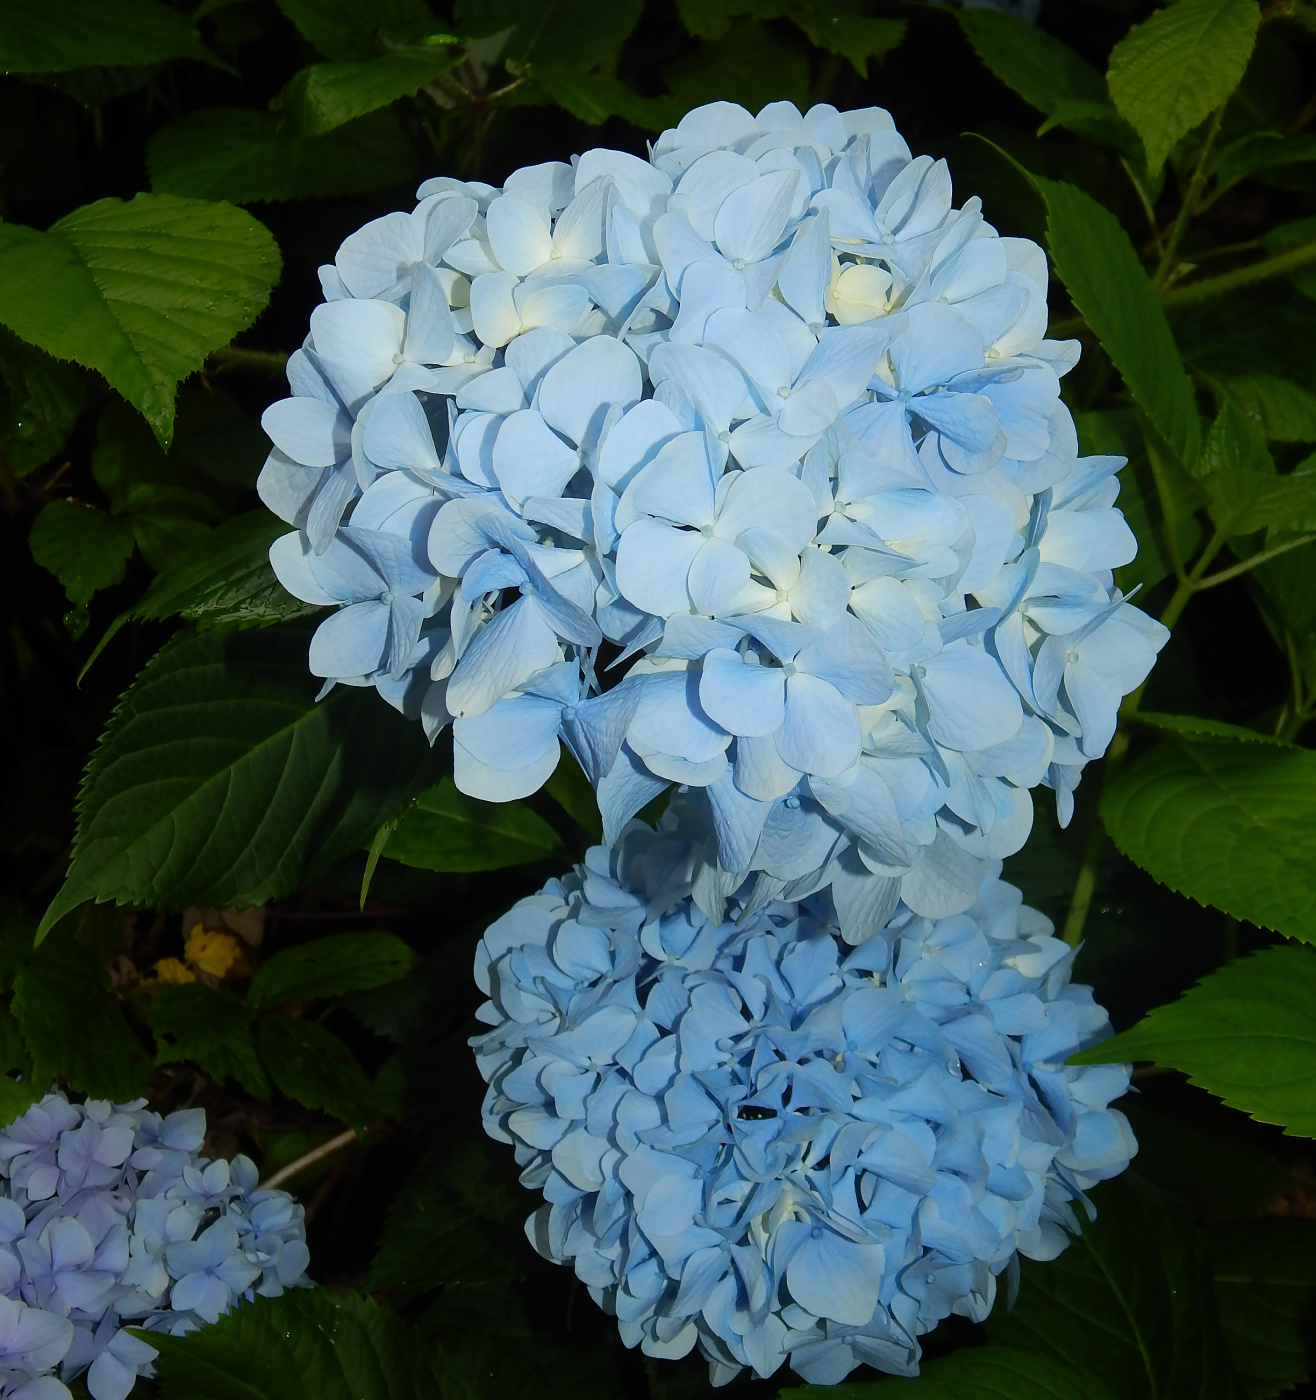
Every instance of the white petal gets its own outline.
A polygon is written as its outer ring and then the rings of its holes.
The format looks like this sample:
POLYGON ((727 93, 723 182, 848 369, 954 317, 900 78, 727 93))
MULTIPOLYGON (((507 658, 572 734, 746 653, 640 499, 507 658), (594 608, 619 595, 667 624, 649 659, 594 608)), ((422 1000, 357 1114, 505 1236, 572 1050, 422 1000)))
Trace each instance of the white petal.
POLYGON ((470 308, 475 333, 485 345, 500 347, 512 340, 522 329, 521 317, 512 295, 518 284, 517 275, 504 271, 479 274, 471 281, 470 308))
POLYGON ((406 315, 393 303, 371 300, 345 300, 317 306, 310 315, 310 327, 316 355, 327 376, 349 411, 356 413, 368 398, 391 376, 397 364, 406 325, 406 315))
POLYGON ((352 234, 341 244, 335 259, 335 266, 353 298, 373 298, 393 287, 408 276, 413 265, 422 261, 425 253, 422 227, 408 213, 394 212, 369 222, 352 234))
POLYGON ((650 399, 641 402, 627 412, 613 425, 601 444, 597 457, 597 474, 599 479, 618 493, 623 492, 639 470, 655 457, 658 451, 680 433, 682 427, 669 409, 656 400, 650 399))
POLYGON ((718 210, 732 192, 759 179, 758 168, 747 157, 725 150, 715 150, 695 161, 681 178, 669 203, 669 208, 682 210, 700 238, 712 242, 715 235, 714 221, 718 210))
POLYGON ((411 468, 419 471, 440 472, 441 463, 434 444, 432 431, 424 410, 414 394, 387 395, 376 402, 362 436, 362 446, 368 459, 378 467, 394 469, 411 468))
POLYGON ((583 153, 576 162, 575 187, 577 195, 593 181, 602 178, 611 178, 627 208, 643 218, 654 218, 661 212, 672 189, 671 179, 646 161, 629 154, 613 150, 598 148, 583 153))
POLYGON ((454 738, 480 763, 496 769, 523 769, 542 761, 545 751, 557 751, 557 735, 562 706, 550 698, 522 694, 503 698, 487 711, 472 718, 457 718, 454 722, 454 738))
POLYGON ((353 677, 371 674, 382 666, 388 639, 390 611, 387 605, 373 601, 353 604, 341 609, 321 623, 311 641, 308 659, 309 669, 313 675, 329 678, 353 677))
POLYGON ((824 628, 831 627, 845 612, 851 593, 849 577, 837 556, 812 548, 806 548, 800 558, 800 574, 790 589, 789 601, 792 614, 803 624, 824 628))
POLYGON ((547 212, 510 192, 492 201, 486 213, 486 233, 495 258, 505 271, 524 276, 548 260, 551 252, 551 239, 547 212))
POLYGON ((772 252, 781 238, 791 211, 798 175, 791 171, 779 171, 761 177, 753 183, 735 191, 723 202, 715 218, 716 244, 726 257, 751 262, 760 260, 772 252))
POLYGON ((914 306, 907 312, 908 328, 896 339, 889 352, 898 387, 905 392, 915 392, 945 383, 961 372, 981 368, 984 362, 981 333, 967 317, 951 306, 933 302, 914 306))
POLYGON ((352 421, 349 415, 336 405, 313 398, 295 397, 277 401, 266 408, 261 418, 261 426, 274 443, 287 457, 304 466, 325 467, 345 459, 350 453, 352 421))
POLYGON ((509 500, 516 502, 532 495, 557 497, 581 465, 578 454, 550 429, 538 411, 524 410, 512 414, 502 422, 493 446, 492 461, 494 474, 509 500))
POLYGON ((746 664, 735 651, 717 647, 704 658, 700 689, 701 703, 708 716, 729 732, 738 735, 761 736, 775 733, 784 720, 785 678, 781 668, 746 664))
POLYGON ((715 490, 713 465, 709 460, 705 436, 697 433, 684 433, 670 440, 633 478, 622 494, 616 513, 617 528, 624 530, 632 523, 647 516, 694 526, 710 524, 714 518, 715 490))
POLYGON ((843 698, 829 682, 799 672, 787 681, 784 723, 776 736, 777 750, 783 760, 796 769, 824 777, 834 777, 853 765, 861 750, 862 737, 854 706, 843 698))
POLYGON ((544 376, 539 393, 539 407, 547 422, 573 442, 583 445, 596 439, 609 405, 618 404, 625 409, 637 404, 641 396, 642 374, 638 359, 629 347, 608 336, 598 336, 584 342, 552 366, 544 376))
POLYGON ((1023 714, 1018 695, 993 657, 967 643, 955 643, 922 663, 924 688, 930 708, 929 732, 936 742, 964 752, 987 748, 1011 738, 1022 726, 1023 714))
POLYGON ((813 537, 817 522, 817 508, 811 493, 798 478, 780 468, 757 468, 742 473, 731 483, 716 520, 716 532, 720 537, 734 540, 747 531, 760 531, 774 540, 783 549, 797 554, 813 537))
POLYGON ((433 267, 421 266, 414 270, 411 280, 411 291, 403 352, 408 361, 429 365, 443 364, 452 354, 455 343, 455 333, 446 290, 441 275, 433 267))
POLYGON ((689 611, 690 601, 685 582, 690 566, 702 543, 702 536, 696 532, 680 530, 657 521, 642 519, 626 527, 617 546, 616 575, 619 592, 635 607, 661 618, 689 611))
POLYGON ((321 585, 312 568, 313 555, 301 533, 295 531, 279 537, 269 548, 269 560, 276 576, 284 588, 295 597, 312 604, 335 605, 341 600, 321 585))
POLYGON ((474 637, 448 681, 446 703, 450 712, 459 719, 482 714, 529 677, 557 661, 558 645, 556 634, 529 599, 522 598, 502 610, 474 637))
POLYGON ((640 754, 659 753, 671 755, 698 764, 714 758, 726 750, 732 738, 706 716, 698 697, 700 677, 697 671, 681 671, 652 674, 647 678, 627 739, 640 754))
POLYGON ((460 791, 478 799, 491 802, 506 802, 524 798, 539 790, 555 770, 561 754, 560 745, 556 744, 546 750, 537 761, 519 770, 497 769, 481 763, 459 742, 454 739, 454 783, 460 791))
POLYGON ((730 608, 750 580, 750 565, 745 553, 722 539, 710 538, 703 541, 690 566, 687 578, 687 587, 691 601, 701 614, 716 616, 730 608))

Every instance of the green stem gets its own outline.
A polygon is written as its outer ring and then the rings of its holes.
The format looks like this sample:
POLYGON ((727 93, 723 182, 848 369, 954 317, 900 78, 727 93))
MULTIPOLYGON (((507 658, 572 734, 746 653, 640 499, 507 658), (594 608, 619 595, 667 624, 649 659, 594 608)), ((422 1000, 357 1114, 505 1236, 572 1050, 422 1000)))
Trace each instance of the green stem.
POLYGON ((1286 275, 1316 261, 1316 241, 1262 261, 1215 277, 1173 288, 1162 297, 1162 304, 1168 308, 1192 304, 1265 280, 1286 275))
MULTIPOLYGON (((1094 815, 1061 937, 1069 946, 1076 947, 1081 940, 1097 881, 1106 835, 1098 810, 1094 815)), ((1161 623, 1171 630, 1199 585, 1204 572, 1226 542, 1223 533, 1216 531, 1191 571, 1179 581, 1175 591, 1161 615, 1161 623)), ((1105 786, 1123 767, 1131 737, 1127 727, 1120 727, 1114 736, 1104 758, 1101 786, 1105 786)), ((1146 681, 1126 697, 1120 708, 1121 726, 1126 726, 1135 719, 1146 687, 1146 681)))
POLYGON ((229 346, 214 351, 207 360, 207 368, 212 373, 246 369, 274 374, 283 374, 289 357, 285 352, 229 346))
POLYGON ((1224 113, 1224 104, 1214 114, 1199 151, 1192 175, 1174 224, 1166 241, 1153 281, 1158 290, 1163 289, 1175 269, 1178 250, 1208 177, 1207 163, 1220 129, 1224 113))
POLYGON ((1164 254, 1164 246, 1153 206, 1141 182, 1127 158, 1121 156, 1120 163, 1134 188, 1150 227, 1155 250, 1159 258, 1164 254))
POLYGON ((1299 547, 1316 540, 1316 534, 1307 534, 1255 554, 1236 564, 1200 580, 1195 587, 1201 591, 1229 581, 1251 571, 1263 563, 1299 547))

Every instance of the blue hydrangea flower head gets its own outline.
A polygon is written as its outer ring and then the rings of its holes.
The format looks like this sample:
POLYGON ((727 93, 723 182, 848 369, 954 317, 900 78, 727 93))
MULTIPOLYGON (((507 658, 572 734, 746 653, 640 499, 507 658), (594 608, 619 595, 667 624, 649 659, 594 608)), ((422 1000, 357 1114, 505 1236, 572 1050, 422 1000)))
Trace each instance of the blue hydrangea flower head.
POLYGON ((270 550, 275 572, 298 598, 336 608, 315 633, 309 664, 327 684, 370 685, 434 737, 451 724, 457 787, 496 802, 535 792, 569 748, 595 787, 609 841, 643 805, 674 783, 704 790, 712 807, 721 881, 758 869, 788 882, 773 830, 821 813, 871 872, 904 883, 918 913, 974 902, 965 859, 1001 859, 1020 849, 1032 824, 1032 787, 1051 786, 1064 822, 1082 769, 1109 744, 1120 699, 1144 680, 1167 633, 1120 594, 1112 571, 1133 559, 1136 541, 1116 506, 1118 457, 1083 458, 1059 388, 1080 347, 1046 338, 1047 259, 1029 240, 998 236, 973 197, 956 206, 946 162, 912 155, 887 112, 774 102, 755 115, 729 102, 697 108, 655 141, 648 160, 604 149, 515 171, 501 189, 441 177, 422 184, 414 211, 384 215, 350 236, 321 276, 326 298, 288 369, 293 394, 265 414, 274 449, 259 482, 264 500, 295 528, 270 550))
POLYGON ((674 801, 656 831, 633 822, 613 848, 596 847, 572 874, 519 903, 486 931, 475 960, 487 1031, 472 1042, 487 1088, 485 1130, 514 1148, 524 1184, 546 1198, 525 1228, 544 1256, 572 1266, 597 1303, 616 1317, 623 1340, 653 1357, 683 1357, 697 1345, 718 1385, 747 1367, 766 1378, 786 1361, 810 1383, 836 1383, 862 1362, 896 1374, 916 1374, 922 1336, 952 1312, 980 1321, 991 1310, 998 1278, 1020 1255, 1048 1260, 1064 1249, 1088 1187, 1123 1170, 1137 1147, 1123 1114, 1108 1105, 1128 1089, 1130 1066, 1068 1067, 1067 1057, 1110 1032, 1105 1012, 1069 978, 1073 953, 985 860, 970 908, 933 918, 901 904, 868 922, 879 931, 857 942, 841 932, 833 883, 791 899, 752 875, 711 915, 697 893, 709 872, 703 811, 686 797, 674 801))
POLYGON ((91 1100, 78 1104, 53 1091, 0 1132, 0 1394, 8 1400, 71 1400, 65 1381, 84 1373, 92 1400, 124 1400, 140 1374, 150 1375, 157 1351, 124 1326, 181 1334, 213 1321, 244 1297, 277 1296, 287 1287, 308 1286, 303 1208, 282 1190, 259 1190, 255 1165, 242 1155, 230 1161, 199 1156, 205 1133, 204 1110, 182 1110, 163 1117, 148 1110, 144 1100, 119 1105, 91 1100))

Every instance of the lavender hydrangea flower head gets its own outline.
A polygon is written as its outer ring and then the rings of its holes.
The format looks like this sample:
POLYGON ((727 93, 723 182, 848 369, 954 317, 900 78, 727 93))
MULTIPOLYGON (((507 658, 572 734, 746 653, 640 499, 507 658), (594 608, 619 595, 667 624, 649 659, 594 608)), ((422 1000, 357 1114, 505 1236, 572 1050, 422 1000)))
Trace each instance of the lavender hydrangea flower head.
POLYGON ((0 1395, 28 1400, 70 1400, 64 1381, 84 1373, 92 1400, 125 1400, 139 1374, 150 1375, 157 1351, 126 1327, 182 1334, 215 1320, 242 1298, 279 1295, 286 1287, 305 1286, 308 1258, 301 1206, 282 1190, 258 1190, 256 1166, 244 1156, 214 1160, 199 1156, 205 1133, 204 1110, 183 1110, 163 1117, 148 1110, 144 1100, 118 1105, 92 1100, 77 1105, 55 1091, 0 1131, 0 1314, 0 1395))
POLYGON ((371 685, 433 736, 452 723, 456 785, 490 801, 536 791, 568 747, 595 786, 609 841, 644 804, 673 783, 707 791, 723 884, 757 868, 786 883, 796 877, 766 856, 788 808, 826 817, 873 876, 908 886, 909 908, 931 915, 968 909, 979 885, 967 861, 1010 856, 1028 837, 1034 785, 1051 786, 1064 822, 1083 766, 1106 750, 1121 697, 1143 681, 1167 633, 1122 596, 1111 571, 1134 558, 1135 540, 1116 507, 1118 457, 1083 458, 1059 388, 1079 345, 1046 340, 1048 265, 1036 244, 996 234, 973 197, 955 206, 946 162, 912 154, 885 111, 714 104, 694 110, 654 142, 649 160, 604 149, 516 171, 501 189, 442 178, 424 183, 414 212, 390 214, 353 233, 321 275, 326 297, 288 370, 294 393, 265 416, 275 448, 260 481, 265 502, 297 528, 270 550, 277 575, 297 597, 338 607, 314 635, 310 668, 328 684, 371 685))
POLYGON ((1123 1170, 1136 1146, 1124 1116, 1108 1105, 1128 1088, 1129 1066, 1067 1067, 1066 1058, 1109 1032, 1105 1012, 1069 976, 1073 953, 987 861, 971 908, 936 919, 899 904, 878 932, 854 945, 840 934, 831 885, 797 899, 766 896, 755 878, 729 894, 726 918, 710 917, 693 897, 705 824, 697 805, 678 798, 656 831, 634 822, 614 848, 595 847, 575 872, 520 903, 487 930, 475 961, 488 1031, 471 1042, 486 1081, 485 1130, 514 1147, 524 1182, 547 1201, 526 1223, 531 1243, 549 1259, 570 1264, 598 1304, 616 1316, 623 1341, 653 1357, 682 1357, 697 1345, 718 1385, 747 1367, 766 1378, 786 1361, 810 1383, 836 1383, 862 1362, 896 1374, 916 1374, 922 1336, 952 1312, 980 1321, 991 1309, 998 1277, 1022 1255, 1048 1260, 1064 1249, 1088 1187, 1123 1170))

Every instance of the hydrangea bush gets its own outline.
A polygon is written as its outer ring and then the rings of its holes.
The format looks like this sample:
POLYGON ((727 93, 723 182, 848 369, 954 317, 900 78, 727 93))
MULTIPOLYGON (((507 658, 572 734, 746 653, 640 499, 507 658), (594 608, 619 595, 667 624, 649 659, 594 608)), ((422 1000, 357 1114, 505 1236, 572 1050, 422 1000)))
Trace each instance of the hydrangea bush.
POLYGON ((501 189, 441 177, 424 183, 415 211, 384 216, 351 235, 321 274, 326 297, 288 371, 294 393, 264 414, 274 448, 259 480, 264 501, 297 529, 274 544, 270 559, 287 589, 310 603, 338 605, 311 642, 310 667, 327 684, 370 685, 434 736, 452 722, 457 787, 495 802, 533 793, 556 767, 564 741, 595 786, 608 840, 670 783, 706 790, 722 882, 756 868, 785 883, 806 872, 772 857, 775 827, 812 813, 867 870, 902 887, 911 908, 934 915, 968 907, 979 884, 969 857, 999 859, 1021 848, 1032 822, 1031 786, 1049 785, 1066 822, 1081 769, 1110 743, 1121 698, 1144 680, 1167 633, 1122 597, 1111 570, 1133 558, 1136 543, 1116 506, 1118 457, 1082 458, 1058 380, 1077 360, 1078 342, 1046 340, 1046 256, 1032 242, 997 236, 974 197, 955 208, 946 162, 912 156, 886 111, 715 104, 695 110, 653 144, 650 161, 607 149, 514 172, 501 189))
POLYGON ((303 1208, 284 1190, 258 1189, 257 1169, 249 1158, 211 1159, 199 1156, 205 1133, 205 1110, 191 1108, 160 1117, 141 1100, 118 1105, 103 1101, 74 1102, 54 1091, 0 1131, 0 1370, 0 1394, 25 1400, 71 1400, 65 1381, 84 1373, 92 1400, 124 1400, 139 1375, 150 1375, 157 1351, 128 1328, 182 1335, 214 1321, 241 1299, 279 1296, 287 1287, 308 1286, 303 1208))
POLYGON ((1073 952, 987 861, 973 907, 937 920, 900 905, 883 928, 852 948, 841 935, 828 893, 758 904, 750 882, 732 895, 725 920, 709 917, 690 896, 702 826, 698 808, 678 800, 655 830, 635 821, 614 847, 593 847, 583 866, 518 904, 486 931, 475 960, 489 1031, 473 1042, 487 1089, 485 1130, 515 1147, 524 1185, 542 1190, 546 1202, 526 1223, 538 1251, 573 1268, 596 1302, 616 1316, 623 1340, 653 1357, 682 1357, 698 1344, 718 1385, 747 1367, 766 1378, 786 1361, 809 1382, 836 1383, 862 1362, 896 1374, 916 1374, 922 1336, 952 1312, 980 1321, 991 1311, 998 1275, 1017 1266, 1016 1254, 1050 1260, 1064 1248, 1086 1188, 1123 1170, 1137 1146, 1123 1114, 1108 1105, 1129 1087, 1129 1066, 1066 1067, 1065 1058, 1111 1029, 1089 989, 1069 983, 1073 952))

